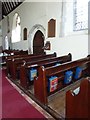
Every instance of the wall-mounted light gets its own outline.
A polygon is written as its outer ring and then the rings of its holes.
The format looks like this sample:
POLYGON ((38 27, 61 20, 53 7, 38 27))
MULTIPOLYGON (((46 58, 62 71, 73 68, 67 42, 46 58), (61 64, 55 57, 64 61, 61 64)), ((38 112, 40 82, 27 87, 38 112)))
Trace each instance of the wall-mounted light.
POLYGON ((45 50, 50 50, 51 48, 50 40, 49 42, 48 40, 43 48, 45 50))

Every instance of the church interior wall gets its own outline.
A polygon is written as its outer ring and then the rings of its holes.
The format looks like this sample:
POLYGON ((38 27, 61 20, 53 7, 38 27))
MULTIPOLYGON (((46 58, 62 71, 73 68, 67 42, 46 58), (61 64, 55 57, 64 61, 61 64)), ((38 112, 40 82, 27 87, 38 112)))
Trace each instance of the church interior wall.
MULTIPOLYGON (((11 36, 12 26, 13 17, 16 12, 20 15, 21 21, 21 40, 20 42, 12 43, 11 48, 14 49, 21 49, 26 50, 30 48, 28 47, 31 47, 29 43, 30 43, 30 30, 37 24, 38 26, 38 24, 43 26, 44 29, 45 27, 45 44, 46 42, 46 41, 50 41, 51 45, 51 49, 46 51, 47 54, 51 53, 56 52, 58 56, 64 55, 65 54, 72 53, 73 59, 73 60, 84 57, 88 55, 88 33, 86 32, 79 32, 79 34, 70 34, 64 35, 63 36, 62 31, 64 31, 64 26, 61 30, 62 21, 62 16, 63 16, 61 12, 62 10, 62 2, 49 2, 51 3, 45 2, 41 2, 43 3, 37 2, 25 2, 8 15, 9 17, 10 32, 8 34, 7 31, 7 17, 5 17, 2 21, 3 24, 2 25, 3 29, 2 36, 3 43, 2 44, 4 48, 4 39, 6 35, 8 35, 10 39, 11 36), (48 33, 48 21, 52 18, 56 20, 56 36, 52 38, 48 38, 47 31, 48 33), (27 30, 27 40, 23 40, 23 30, 26 26, 27 30)), ((68 18, 72 16, 67 15, 63 17, 68 17, 68 18)), ((68 28, 69 30, 69 26, 67 23, 68 28)), ((65 10, 64 12, 66 12, 65 10)))
POLYGON ((88 9, 88 54, 90 54, 90 2, 89 0, 88 9))

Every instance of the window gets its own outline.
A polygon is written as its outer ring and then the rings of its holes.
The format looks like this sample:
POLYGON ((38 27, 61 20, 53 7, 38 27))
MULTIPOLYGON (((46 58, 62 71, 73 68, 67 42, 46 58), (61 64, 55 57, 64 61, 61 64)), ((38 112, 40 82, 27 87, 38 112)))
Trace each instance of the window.
POLYGON ((90 0, 74 0, 74 29, 75 31, 80 30, 84 30, 88 28, 88 1, 90 0))
POLYGON ((5 49, 9 50, 8 49, 9 47, 8 38, 9 37, 5 36, 5 49))
POLYGON ((26 40, 27 40, 27 28, 24 28, 23 33, 23 39, 26 40))
POLYGON ((16 12, 13 19, 12 33, 12 43, 17 42, 21 41, 20 40, 21 28, 20 21, 20 17, 16 12))

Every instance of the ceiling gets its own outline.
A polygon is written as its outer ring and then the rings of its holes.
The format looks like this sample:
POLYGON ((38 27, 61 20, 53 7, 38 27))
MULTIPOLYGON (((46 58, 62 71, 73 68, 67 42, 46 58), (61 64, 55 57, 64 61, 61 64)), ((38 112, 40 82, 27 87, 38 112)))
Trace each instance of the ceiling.
POLYGON ((4 18, 6 16, 16 8, 21 4, 22 4, 24 0, 0 0, 0 20, 4 18))

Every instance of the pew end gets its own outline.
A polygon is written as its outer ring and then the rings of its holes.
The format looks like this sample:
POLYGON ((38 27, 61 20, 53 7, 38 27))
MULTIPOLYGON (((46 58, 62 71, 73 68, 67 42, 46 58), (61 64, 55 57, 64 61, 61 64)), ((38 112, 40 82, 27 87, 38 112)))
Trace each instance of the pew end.
POLYGON ((47 94, 46 90, 47 92, 46 87, 46 82, 44 78, 44 72, 45 74, 44 67, 45 66, 40 66, 38 69, 38 74, 39 72, 38 77, 34 78, 34 94, 37 99, 40 100, 41 103, 47 104, 47 94), (42 80, 43 78, 44 80, 45 81, 42 80), (39 85, 39 86, 38 87, 38 85, 39 85))
POLYGON ((29 88, 29 84, 28 80, 26 76, 27 76, 27 70, 25 68, 26 62, 24 62, 22 66, 21 64, 20 75, 20 85, 27 90, 29 88))
POLYGON ((66 118, 89 118, 90 116, 89 117, 90 113, 90 92, 89 94, 90 88, 90 76, 89 78, 85 78, 84 81, 83 79, 80 85, 80 89, 79 89, 78 93, 76 93, 72 90, 67 91, 66 94, 66 118))

